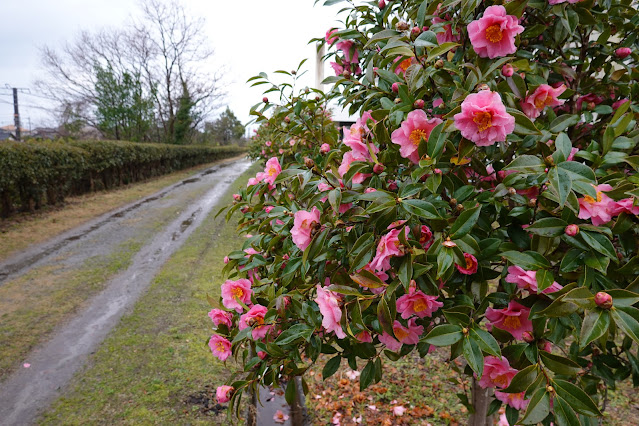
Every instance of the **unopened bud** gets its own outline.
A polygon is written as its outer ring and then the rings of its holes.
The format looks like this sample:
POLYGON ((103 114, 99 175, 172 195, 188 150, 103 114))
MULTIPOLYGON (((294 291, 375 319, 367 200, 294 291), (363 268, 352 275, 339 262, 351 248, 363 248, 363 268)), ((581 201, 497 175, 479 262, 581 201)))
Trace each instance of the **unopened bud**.
POLYGON ((442 59, 438 59, 435 63, 434 65, 436 69, 440 69, 443 68, 444 64, 444 61, 442 59))
POLYGON ((316 96, 315 99, 316 102, 319 102, 321 98, 319 97, 321 96, 316 96))
POLYGON ((613 300, 611 296, 607 293, 605 292, 599 292, 595 295, 594 300, 596 304, 596 305, 604 309, 610 309, 613 305, 613 300))
POLYGON ((468 335, 469 331, 468 328, 464 328, 466 327, 462 328, 462 331, 463 335, 466 335, 464 336, 468 335))
POLYGON ((397 104, 401 103, 401 99, 399 97, 394 99, 394 103, 397 104))
POLYGON ((553 386, 549 385, 546 387, 546 391, 549 393, 553 393, 554 391, 554 390, 553 386))
POLYGON ((421 32, 422 31, 420 27, 416 26, 411 29, 411 36, 415 37, 419 36, 419 35, 421 32))
POLYGON ((400 31, 405 31, 409 29, 409 25, 405 21, 401 21, 396 24, 396 29, 400 31))
POLYGON ((349 70, 344 70, 342 74, 343 77, 348 79, 349 77, 350 79, 351 74, 349 70))
POLYGON ((545 160, 545 164, 549 167, 550 167, 554 166, 555 162, 553 157, 549 155, 550 156, 546 156, 544 160, 545 160))
POLYGON ((264 102, 262 103, 268 103, 269 101, 267 97, 263 97, 262 101, 264 102))
POLYGON ((514 69, 512 65, 510 64, 505 64, 502 68, 501 72, 504 77, 511 77, 514 73, 514 69))
POLYGON ((423 109, 425 104, 424 100, 420 99, 419 99, 414 102, 413 107, 417 109, 423 109))
POLYGON ((380 0, 378 4, 379 9, 384 9, 386 6, 386 4, 384 0, 380 0))
POLYGON ((240 201, 242 198, 240 194, 233 194, 233 199, 236 201, 240 201))
POLYGON ((458 204, 456 207, 456 210, 462 212, 460 211, 464 210, 464 206, 462 204, 458 204))
POLYGON ((291 73, 292 75, 296 75, 296 70, 292 70, 291 73))
POLYGON ((396 82, 392 84, 391 88, 394 93, 398 93, 399 87, 399 83, 396 82))
POLYGON ((615 54, 618 58, 623 59, 630 55, 632 52, 632 50, 630 48, 626 47, 622 47, 615 50, 615 54))
POLYGON ((373 172, 376 174, 381 174, 384 170, 385 169, 383 165, 379 163, 376 163, 373 167, 373 172))
POLYGON ((523 340, 527 343, 533 343, 535 340, 535 338, 533 334, 529 331, 525 331, 522 335, 523 340))
POLYGON ((511 195, 515 195, 517 193, 515 188, 511 187, 509 188, 508 189, 508 193, 511 195))
POLYGON ((579 226, 575 224, 571 224, 565 227, 565 234, 572 237, 578 234, 579 232, 579 226))
POLYGON ((287 115, 284 119, 284 120, 286 123, 290 123, 291 120, 290 119, 287 115))
POLYGON ((451 198, 449 202, 450 205, 452 206, 456 206, 458 202, 455 198, 451 198))
POLYGON ((310 158, 309 157, 305 157, 304 159, 304 163, 306 167, 310 169, 314 167, 315 165, 314 161, 310 158))

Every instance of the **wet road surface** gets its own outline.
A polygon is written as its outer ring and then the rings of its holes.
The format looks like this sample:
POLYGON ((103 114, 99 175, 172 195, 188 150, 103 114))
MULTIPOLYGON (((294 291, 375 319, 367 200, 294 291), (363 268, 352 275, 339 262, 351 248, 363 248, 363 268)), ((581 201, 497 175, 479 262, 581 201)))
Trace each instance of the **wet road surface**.
POLYGON ((160 268, 214 208, 227 189, 252 163, 243 159, 214 166, 185 181, 171 186, 151 196, 98 218, 51 241, 28 250, 0 264, 0 286, 8 280, 18 277, 37 267, 62 263, 65 268, 76 268, 91 257, 106 255, 134 236, 164 211, 181 207, 175 218, 145 242, 128 268, 111 279, 104 290, 91 300, 88 307, 54 333, 50 340, 37 348, 24 360, 32 366, 16 371, 0 384, 0 425, 19 425, 32 424, 43 411, 60 395, 64 387, 125 313, 132 308, 139 296, 145 291, 160 268))

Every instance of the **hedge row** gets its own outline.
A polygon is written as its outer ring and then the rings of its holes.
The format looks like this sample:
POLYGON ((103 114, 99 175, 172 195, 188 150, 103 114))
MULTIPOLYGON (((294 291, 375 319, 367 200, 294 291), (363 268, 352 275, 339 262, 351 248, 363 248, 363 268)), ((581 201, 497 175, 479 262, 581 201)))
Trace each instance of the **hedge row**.
POLYGON ((0 216, 6 217, 18 211, 32 211, 46 204, 53 204, 63 201, 65 197, 115 187, 240 154, 247 150, 236 146, 207 147, 203 146, 184 146, 161 144, 106 141, 34 142, 0 142, 0 216))

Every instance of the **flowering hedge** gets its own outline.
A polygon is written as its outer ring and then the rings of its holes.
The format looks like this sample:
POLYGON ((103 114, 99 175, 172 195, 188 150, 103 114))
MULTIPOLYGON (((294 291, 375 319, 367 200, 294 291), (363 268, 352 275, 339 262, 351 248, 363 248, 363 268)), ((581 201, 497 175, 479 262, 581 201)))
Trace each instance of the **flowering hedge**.
MULTIPOLYGON (((639 385, 639 308, 639 205, 637 103, 637 2, 601 0, 571 1, 514 0, 509 3, 449 0, 442 3, 418 0, 345 3, 345 28, 329 30, 324 39, 335 75, 324 80, 334 88, 326 95, 316 90, 294 91, 295 84, 276 85, 263 73, 251 80, 279 98, 276 104, 266 99, 251 110, 261 124, 253 151, 267 159, 266 166, 235 199, 226 216, 241 210, 239 230, 248 235, 243 248, 228 255, 220 308, 210 311, 216 330, 208 345, 221 361, 233 355, 243 366, 219 393, 219 400, 238 407, 243 390, 279 383, 282 377, 302 376, 313 363, 324 359, 323 377, 331 376, 343 361, 360 372, 361 389, 383 379, 383 364, 416 351, 423 357, 435 346, 450 347, 450 359, 464 357, 475 394, 459 397, 470 409, 472 424, 481 424, 504 404, 509 424, 594 424, 606 408, 608 390, 628 377, 639 385), (359 118, 339 139, 327 116, 327 101, 336 99, 359 118)), ((285 395, 292 402, 297 389, 290 380, 285 395)))

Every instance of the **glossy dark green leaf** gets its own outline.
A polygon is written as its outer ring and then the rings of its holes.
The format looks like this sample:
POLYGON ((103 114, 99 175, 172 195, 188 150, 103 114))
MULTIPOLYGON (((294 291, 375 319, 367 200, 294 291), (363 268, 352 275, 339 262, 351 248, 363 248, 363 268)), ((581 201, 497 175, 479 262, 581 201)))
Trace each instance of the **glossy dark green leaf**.
POLYGON ((546 217, 548 218, 543 218, 536 221, 530 226, 525 231, 538 235, 546 237, 554 237, 563 235, 566 227, 568 223, 561 219, 552 217, 546 217))
POLYGON ((479 217, 481 210, 481 205, 473 208, 463 211, 458 217, 453 224, 450 230, 450 239, 458 239, 468 234, 476 223, 479 217))
POLYGON ((509 261, 515 265, 527 270, 535 270, 547 268, 551 267, 550 263, 540 254, 536 252, 528 251, 524 252, 512 251, 501 252, 501 256, 505 257, 509 261))
POLYGON ((585 348, 588 344, 602 336, 608 330, 610 323, 610 316, 609 311, 597 308, 586 312, 581 328, 580 339, 580 349, 585 348))
POLYGON ((616 252, 610 240, 603 234, 585 231, 582 231, 580 234, 585 242, 590 247, 596 251, 608 257, 612 260, 616 262, 617 258, 616 252))
POLYGON ((539 351, 539 355, 545 367, 558 374, 574 376, 581 370, 581 367, 573 361, 567 358, 547 352, 543 351, 539 351))
POLYGON ((338 370, 341 363, 341 355, 337 355, 328 361, 327 361, 322 371, 322 379, 325 380, 333 375, 338 370))
POLYGON ((547 417, 550 412, 550 395, 544 387, 541 387, 534 392, 526 409, 525 417, 519 422, 524 425, 531 424, 537 424, 547 417))
POLYGON ((457 342, 463 338, 462 327, 455 325, 439 325, 432 329, 428 334, 423 340, 428 343, 437 346, 449 346, 457 342))
POLYGON ((588 394, 587 394, 580 388, 572 383, 562 380, 554 380, 555 389, 558 396, 564 399, 572 409, 579 413, 593 417, 598 417, 602 415, 597 406, 593 401, 588 394))
POLYGON ((478 344, 472 336, 468 336, 463 339, 462 347, 462 351, 465 359, 467 360, 468 364, 471 368, 476 374, 478 378, 481 378, 484 368, 484 358, 481 350, 478 344))
POLYGON ((537 364, 533 364, 519 371, 512 379, 510 385, 502 392, 511 393, 519 393, 524 391, 534 382, 537 377, 539 373, 539 369, 537 364))

